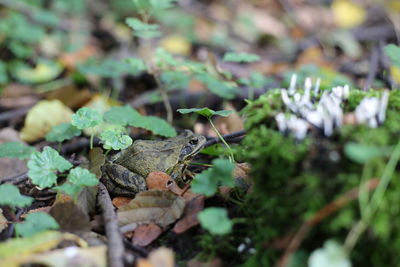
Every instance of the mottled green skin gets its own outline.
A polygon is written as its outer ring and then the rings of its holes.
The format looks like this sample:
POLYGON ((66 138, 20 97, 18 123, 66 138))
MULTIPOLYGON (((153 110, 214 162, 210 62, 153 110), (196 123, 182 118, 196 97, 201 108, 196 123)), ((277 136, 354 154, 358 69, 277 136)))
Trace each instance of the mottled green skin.
POLYGON ((202 148, 206 140, 204 136, 198 135, 188 130, 178 136, 164 140, 136 140, 130 147, 111 158, 102 168, 103 175, 102 181, 112 195, 134 197, 136 193, 147 190, 145 179, 152 171, 161 171, 168 174, 179 183, 182 181, 183 172, 190 161, 202 148))

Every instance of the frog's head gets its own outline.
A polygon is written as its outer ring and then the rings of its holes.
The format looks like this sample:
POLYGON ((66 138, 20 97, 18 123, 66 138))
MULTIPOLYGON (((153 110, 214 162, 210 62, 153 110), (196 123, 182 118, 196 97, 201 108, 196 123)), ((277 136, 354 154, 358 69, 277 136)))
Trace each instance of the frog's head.
POLYGON ((177 137, 181 139, 182 148, 180 152, 179 159, 182 162, 188 161, 192 159, 194 156, 198 154, 203 147, 206 142, 206 138, 202 135, 196 134, 189 130, 185 130, 182 134, 177 137))

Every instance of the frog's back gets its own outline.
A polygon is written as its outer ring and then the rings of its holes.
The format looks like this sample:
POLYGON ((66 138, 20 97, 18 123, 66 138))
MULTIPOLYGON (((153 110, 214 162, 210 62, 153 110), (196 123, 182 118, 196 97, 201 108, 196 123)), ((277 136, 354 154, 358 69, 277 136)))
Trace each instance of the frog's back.
POLYGON ((132 171, 145 177, 151 172, 155 171, 159 171, 166 172, 169 167, 175 164, 179 159, 179 155, 177 145, 167 141, 141 140, 136 140, 131 147, 124 151, 124 155, 118 158, 116 162, 132 171))

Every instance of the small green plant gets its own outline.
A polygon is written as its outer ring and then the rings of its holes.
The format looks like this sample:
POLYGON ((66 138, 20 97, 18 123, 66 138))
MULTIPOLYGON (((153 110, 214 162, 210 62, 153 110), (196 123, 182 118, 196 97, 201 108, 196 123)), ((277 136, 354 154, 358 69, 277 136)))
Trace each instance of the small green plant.
POLYGON ((182 114, 195 113, 205 117, 209 122, 213 129, 217 135, 227 148, 229 150, 231 163, 232 162, 234 162, 234 157, 233 152, 230 146, 229 145, 219 132, 212 121, 211 117, 216 115, 226 117, 233 113, 233 111, 227 110, 214 111, 214 110, 207 108, 192 108, 190 109, 178 109, 177 111, 181 113, 182 114))
POLYGON ((228 215, 227 210, 223 208, 211 207, 205 209, 198 214, 198 216, 201 226, 206 229, 211 233, 217 235, 224 235, 230 233, 232 229, 233 223, 229 218, 228 215))
MULTIPOLYGON (((35 212, 27 215, 24 222, 16 223, 15 226, 16 235, 25 237, 30 236, 36 233, 44 231, 50 229, 58 229, 59 227, 58 223, 54 219, 54 218, 46 213, 42 212, 35 212)), ((21 208, 30 205, 33 201, 33 198, 21 195, 17 187, 13 185, 9 184, 2 184, 0 187, 0 205, 5 205, 14 208, 16 207, 21 208)))

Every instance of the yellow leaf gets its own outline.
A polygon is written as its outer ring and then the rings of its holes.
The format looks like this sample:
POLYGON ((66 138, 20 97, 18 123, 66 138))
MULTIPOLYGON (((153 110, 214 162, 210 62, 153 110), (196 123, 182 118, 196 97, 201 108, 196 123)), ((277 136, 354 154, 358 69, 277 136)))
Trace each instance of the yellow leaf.
POLYGON ((391 66, 390 70, 393 80, 398 84, 400 84, 400 68, 399 68, 395 66, 391 66))
POLYGON ((357 4, 347 0, 335 0, 331 6, 336 23, 339 27, 346 28, 352 28, 358 26, 364 22, 366 18, 366 13, 365 9, 361 6, 357 4))
POLYGON ((26 116, 24 126, 20 133, 20 138, 24 141, 29 142, 33 142, 38 140, 42 138, 51 130, 52 126, 54 126, 64 122, 69 122, 71 119, 72 111, 59 100, 42 100, 32 107, 26 116))
POLYGON ((169 52, 175 54, 177 54, 187 56, 189 55, 191 49, 191 45, 188 40, 184 37, 180 35, 172 35, 167 37, 162 40, 161 41, 160 45, 169 52))
POLYGON ((63 233, 55 231, 45 231, 26 238, 14 238, 0 244, 0 266, 16 267, 21 265, 21 263, 32 255, 38 253, 50 250, 59 244, 62 240, 70 240, 75 242, 84 247, 88 247, 87 246, 86 242, 81 239, 77 236, 72 234, 67 233, 63 233))

